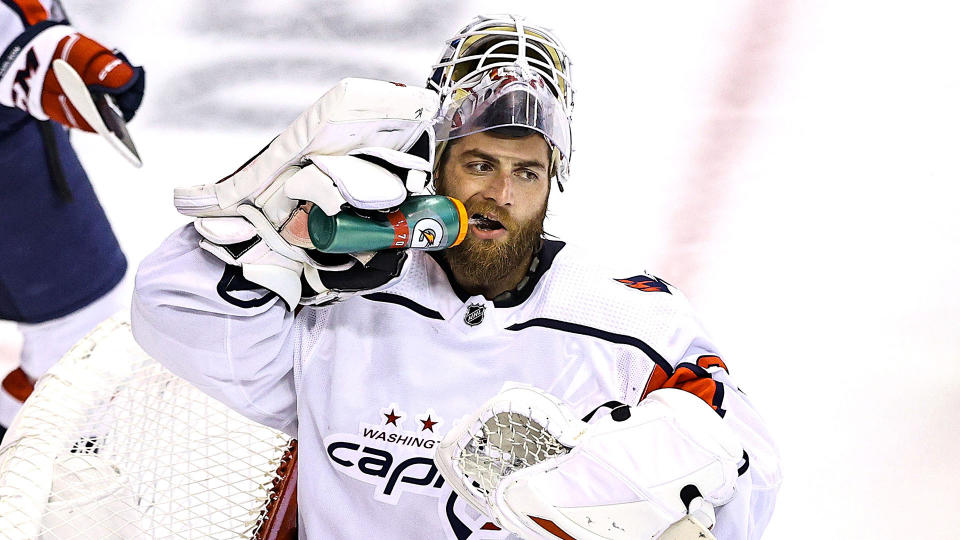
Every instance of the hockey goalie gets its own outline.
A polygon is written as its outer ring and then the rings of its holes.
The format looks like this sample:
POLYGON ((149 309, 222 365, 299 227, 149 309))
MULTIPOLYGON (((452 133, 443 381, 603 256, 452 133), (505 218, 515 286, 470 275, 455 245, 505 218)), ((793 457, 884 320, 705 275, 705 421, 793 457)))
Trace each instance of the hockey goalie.
MULTIPOLYGON (((730 377, 727 364, 676 287, 645 271, 620 276, 603 267, 603 256, 543 235, 548 197, 560 197, 571 176, 573 90, 568 53, 550 31, 516 16, 477 17, 448 41, 424 88, 364 79, 345 79, 329 91, 241 168, 219 182, 177 189, 174 204, 195 221, 173 232, 139 267, 132 307, 132 333, 142 348, 173 372, 245 416, 299 440, 299 534, 301 538, 696 538, 759 539, 772 513, 780 479, 778 456, 760 417, 730 377), (446 199, 452 218, 416 213, 438 198, 446 199)), ((603 191, 604 178, 582 177, 603 191)))

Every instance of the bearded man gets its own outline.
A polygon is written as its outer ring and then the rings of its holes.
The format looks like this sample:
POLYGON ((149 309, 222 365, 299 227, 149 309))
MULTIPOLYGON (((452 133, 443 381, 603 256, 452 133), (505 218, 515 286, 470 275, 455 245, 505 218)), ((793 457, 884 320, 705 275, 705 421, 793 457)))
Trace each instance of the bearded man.
POLYGON ((330 91, 241 169, 217 184, 177 190, 177 208, 197 220, 169 237, 139 268, 132 312, 133 334, 144 349, 175 372, 248 417, 296 436, 299 441, 299 533, 304 538, 485 538, 530 537, 593 538, 678 537, 674 524, 685 520, 722 538, 758 538, 769 520, 780 479, 777 456, 761 420, 730 378, 725 365, 677 289, 646 273, 624 279, 590 263, 561 242, 541 237, 552 180, 561 189, 569 174, 572 90, 566 53, 551 33, 518 17, 478 17, 451 39, 425 89, 349 78, 330 91), (531 476, 523 498, 497 492, 497 502, 487 508, 469 497, 476 486, 450 475, 436 448, 457 419, 475 410, 507 382, 529 385, 572 414, 590 417, 567 461, 531 476), (388 250, 340 255, 317 252, 303 235, 304 216, 316 206, 330 216, 349 214, 383 222, 409 194, 427 191, 431 172, 436 193, 462 201, 471 224, 462 244, 441 251, 388 250), (613 401, 619 403, 607 417, 590 412, 613 401), (644 429, 663 426, 655 436, 644 429))

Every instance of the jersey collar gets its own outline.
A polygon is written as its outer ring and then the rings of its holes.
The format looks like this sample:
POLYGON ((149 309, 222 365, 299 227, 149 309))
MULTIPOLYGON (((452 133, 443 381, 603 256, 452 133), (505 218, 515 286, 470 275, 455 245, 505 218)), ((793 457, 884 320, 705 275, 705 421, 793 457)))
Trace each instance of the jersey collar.
MULTIPOLYGON (((499 308, 515 307, 523 303, 530 296, 539 280, 550 268, 556 256, 565 245, 564 241, 546 239, 542 239, 540 248, 534 256, 527 274, 521 280, 513 290, 503 292, 492 300, 494 307, 499 308)), ((443 270, 451 287, 461 302, 467 302, 472 296, 462 289, 455 279, 442 251, 428 252, 443 270)))

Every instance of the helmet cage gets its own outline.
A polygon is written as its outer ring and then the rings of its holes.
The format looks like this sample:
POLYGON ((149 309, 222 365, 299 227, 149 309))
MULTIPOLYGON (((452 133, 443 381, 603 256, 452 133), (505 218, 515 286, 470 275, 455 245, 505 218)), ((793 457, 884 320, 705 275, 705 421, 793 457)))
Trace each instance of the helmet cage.
POLYGON ((479 16, 446 42, 447 46, 434 68, 433 75, 427 82, 427 86, 439 92, 441 101, 441 115, 449 115, 452 109, 459 106, 465 96, 475 87, 482 84, 485 76, 498 67, 505 71, 518 68, 528 73, 533 71, 552 96, 550 124, 556 124, 561 116, 566 123, 565 134, 558 141, 559 126, 554 125, 549 129, 541 129, 522 122, 509 125, 527 125, 543 133, 553 148, 552 173, 557 174, 559 182, 567 177, 571 150, 569 124, 572 117, 574 91, 570 79, 570 61, 563 47, 551 32, 541 27, 526 24, 521 17, 513 15, 479 16))
POLYGON ((442 99, 450 95, 455 88, 475 85, 474 79, 489 69, 514 64, 528 65, 541 74, 553 93, 563 103, 569 117, 573 107, 573 90, 570 78, 570 61, 564 48, 548 29, 526 24, 521 17, 512 15, 495 16, 479 16, 446 42, 447 47, 436 64, 428 86, 438 91, 442 99))

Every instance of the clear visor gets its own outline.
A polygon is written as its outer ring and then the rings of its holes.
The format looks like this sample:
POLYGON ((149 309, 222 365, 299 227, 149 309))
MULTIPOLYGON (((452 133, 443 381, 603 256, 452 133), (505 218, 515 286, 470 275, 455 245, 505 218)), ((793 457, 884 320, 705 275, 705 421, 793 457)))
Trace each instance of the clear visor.
POLYGON ((549 89, 539 75, 522 75, 519 69, 497 68, 484 75, 479 83, 469 88, 455 89, 448 105, 444 107, 434 127, 438 141, 445 141, 501 127, 525 127, 541 133, 565 158, 569 159, 571 148, 570 124, 562 105, 549 89))

